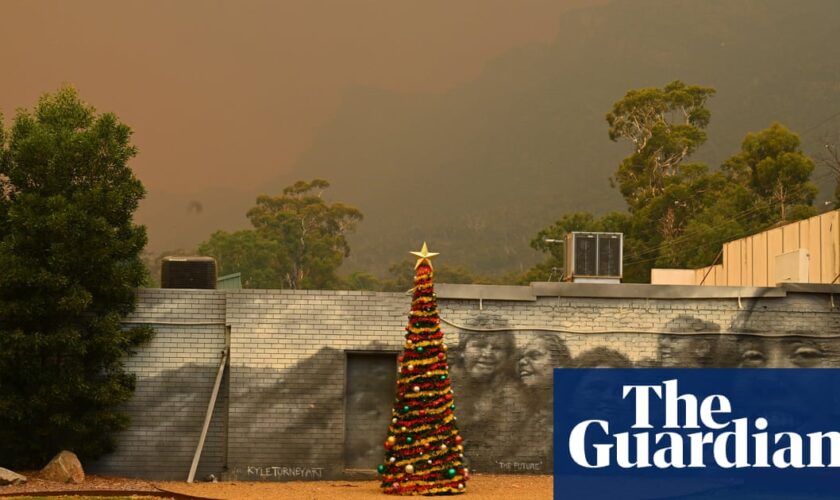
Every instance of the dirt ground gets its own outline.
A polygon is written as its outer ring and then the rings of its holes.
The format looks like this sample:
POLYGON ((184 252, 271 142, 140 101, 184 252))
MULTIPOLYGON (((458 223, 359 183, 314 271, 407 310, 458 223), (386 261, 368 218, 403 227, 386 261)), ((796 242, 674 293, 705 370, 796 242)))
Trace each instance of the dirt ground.
MULTIPOLYGON (((250 482, 189 483, 170 481, 147 481, 134 479, 96 476, 88 476, 84 483, 77 485, 63 484, 40 480, 33 475, 26 484, 13 486, 0 486, 0 497, 17 496, 36 496, 47 492, 58 493, 107 491, 112 493, 139 494, 146 492, 157 494, 169 492, 199 499, 264 500, 353 500, 394 498, 380 492, 378 481, 341 481, 250 482)), ((548 500, 552 498, 552 476, 507 476, 475 474, 470 478, 465 495, 459 497, 472 500, 507 500, 511 499, 548 500)))

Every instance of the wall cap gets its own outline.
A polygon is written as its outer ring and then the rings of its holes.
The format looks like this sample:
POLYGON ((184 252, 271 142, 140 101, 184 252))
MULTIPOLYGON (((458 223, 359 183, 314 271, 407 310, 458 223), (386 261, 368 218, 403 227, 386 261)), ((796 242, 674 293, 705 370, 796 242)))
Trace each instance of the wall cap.
POLYGON ((436 285, 436 295, 441 299, 520 301, 534 301, 539 297, 621 298, 683 299, 768 298, 784 298, 788 292, 823 293, 840 293, 840 285, 830 286, 807 286, 786 284, 782 287, 736 287, 681 285, 618 284, 571 283, 565 282, 533 282, 527 286, 448 284, 443 283, 436 285))
POLYGON ((536 297, 533 292, 530 286, 487 285, 465 284, 453 284, 439 283, 435 285, 435 293, 439 299, 460 299, 518 301, 536 301, 536 297))

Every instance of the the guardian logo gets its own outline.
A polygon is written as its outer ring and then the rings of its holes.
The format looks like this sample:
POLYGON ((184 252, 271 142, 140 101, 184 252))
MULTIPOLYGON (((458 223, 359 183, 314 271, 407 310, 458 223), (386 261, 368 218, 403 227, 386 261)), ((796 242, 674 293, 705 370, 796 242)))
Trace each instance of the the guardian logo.
POLYGON ((710 498, 763 498, 810 499, 840 498, 840 369, 559 369, 555 371, 554 410, 554 449, 555 499, 710 498))
POLYGON ((700 400, 692 394, 680 394, 678 380, 665 380, 659 385, 622 385, 622 399, 631 398, 634 403, 634 421, 630 427, 635 431, 610 434, 610 421, 601 419, 591 419, 578 422, 571 431, 568 446, 569 453, 576 464, 586 468, 604 468, 615 464, 624 469, 655 467, 662 469, 691 467, 700 468, 707 467, 707 457, 711 456, 716 466, 724 468, 765 467, 840 467, 840 431, 808 432, 804 435, 794 432, 767 432, 770 424, 767 418, 732 418, 733 404, 726 395, 712 394, 700 400), (651 417, 651 405, 661 405, 664 413, 664 422, 660 432, 654 432, 651 417), (594 449, 594 461, 588 457, 587 448, 594 449), (697 432, 679 433, 679 429, 697 432), (594 439, 594 444, 587 444, 588 438, 594 439))

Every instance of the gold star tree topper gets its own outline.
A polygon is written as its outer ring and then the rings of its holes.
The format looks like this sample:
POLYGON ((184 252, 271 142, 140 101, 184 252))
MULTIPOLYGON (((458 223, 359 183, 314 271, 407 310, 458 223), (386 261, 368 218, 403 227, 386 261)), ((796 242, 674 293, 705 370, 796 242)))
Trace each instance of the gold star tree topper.
POLYGON ((439 253, 431 252, 429 253, 426 242, 424 242, 422 247, 419 252, 409 252, 412 254, 419 257, 415 265, 416 270, 424 261, 428 262, 430 267, 432 267, 431 258, 440 254, 439 253))

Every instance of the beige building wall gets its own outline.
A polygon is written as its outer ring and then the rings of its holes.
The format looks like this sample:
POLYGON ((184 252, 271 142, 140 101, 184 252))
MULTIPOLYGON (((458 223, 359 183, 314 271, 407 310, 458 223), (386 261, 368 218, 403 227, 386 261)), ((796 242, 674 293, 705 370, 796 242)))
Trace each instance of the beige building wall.
POLYGON ((688 269, 653 269, 651 272, 651 280, 653 284, 660 283, 687 285, 696 285, 696 270, 688 269))
POLYGON ((781 282, 793 282, 829 284, 840 282, 840 213, 839 209, 723 244, 722 263, 693 270, 693 282, 687 283, 689 273, 682 273, 672 269, 652 269, 651 284, 693 284, 707 286, 746 286, 753 287, 776 286, 781 282))

